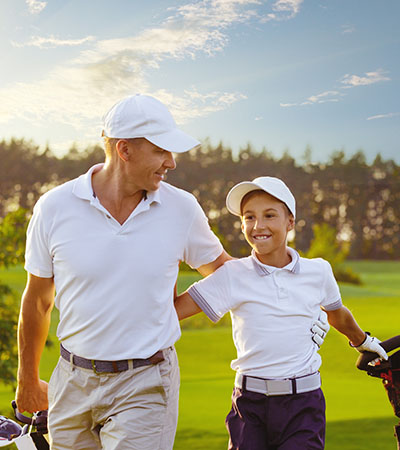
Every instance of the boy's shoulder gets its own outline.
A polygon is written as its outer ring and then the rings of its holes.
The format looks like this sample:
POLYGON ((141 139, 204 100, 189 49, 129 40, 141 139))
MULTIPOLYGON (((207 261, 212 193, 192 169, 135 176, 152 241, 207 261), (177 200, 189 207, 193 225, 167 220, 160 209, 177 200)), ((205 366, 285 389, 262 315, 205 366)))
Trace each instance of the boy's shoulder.
MULTIPOLYGON (((253 257, 249 256, 247 257, 243 257, 226 261, 223 265, 218 268, 214 273, 219 272, 225 272, 229 273, 238 272, 242 272, 248 270, 253 270, 254 266, 253 265, 252 258, 253 257)), ((212 276, 213 274, 209 275, 212 276)))
POLYGON ((318 271, 317 270, 323 271, 330 270, 331 266, 329 262, 321 257, 313 258, 308 258, 302 257, 300 256, 299 260, 301 269, 304 270, 318 271))

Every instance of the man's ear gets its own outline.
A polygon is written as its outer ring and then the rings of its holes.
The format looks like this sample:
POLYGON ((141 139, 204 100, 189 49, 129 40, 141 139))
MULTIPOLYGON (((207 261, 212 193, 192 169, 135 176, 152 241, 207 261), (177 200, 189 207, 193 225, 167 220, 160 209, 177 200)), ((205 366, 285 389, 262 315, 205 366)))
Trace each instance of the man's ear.
POLYGON ((119 156, 123 161, 128 161, 130 158, 130 150, 128 145, 128 141, 125 139, 121 139, 117 141, 116 145, 116 149, 119 156))

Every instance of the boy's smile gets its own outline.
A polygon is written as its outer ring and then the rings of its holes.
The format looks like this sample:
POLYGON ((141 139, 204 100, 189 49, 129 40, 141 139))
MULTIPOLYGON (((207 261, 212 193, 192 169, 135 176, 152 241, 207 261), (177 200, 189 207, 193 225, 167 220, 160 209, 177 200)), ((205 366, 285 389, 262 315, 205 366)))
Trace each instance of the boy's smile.
POLYGON ((279 267, 283 267, 290 262, 290 258, 287 253, 286 246, 287 234, 294 226, 294 221, 293 217, 288 211, 284 203, 265 192, 261 192, 257 191, 242 204, 242 229, 247 241, 255 251, 256 255, 261 262, 268 265, 279 267))

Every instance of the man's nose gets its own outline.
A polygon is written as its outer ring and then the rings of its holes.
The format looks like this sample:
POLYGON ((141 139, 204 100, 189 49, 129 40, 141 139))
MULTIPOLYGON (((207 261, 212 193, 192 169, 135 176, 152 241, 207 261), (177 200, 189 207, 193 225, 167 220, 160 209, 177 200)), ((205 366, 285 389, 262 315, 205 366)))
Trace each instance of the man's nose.
POLYGON ((176 168, 176 164, 175 159, 172 153, 170 152, 166 152, 166 158, 164 162, 164 166, 168 168, 169 170, 173 170, 176 168))

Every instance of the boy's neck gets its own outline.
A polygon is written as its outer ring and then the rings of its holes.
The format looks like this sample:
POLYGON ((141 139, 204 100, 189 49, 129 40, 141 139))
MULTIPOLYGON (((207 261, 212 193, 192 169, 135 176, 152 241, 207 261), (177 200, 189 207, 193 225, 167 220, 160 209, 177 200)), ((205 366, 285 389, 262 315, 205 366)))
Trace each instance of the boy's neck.
POLYGON ((255 254, 256 256, 259 261, 264 264, 273 267, 282 268, 288 265, 292 260, 292 258, 290 254, 286 248, 284 252, 279 252, 279 254, 266 254, 268 255, 258 254, 256 251, 255 254))

